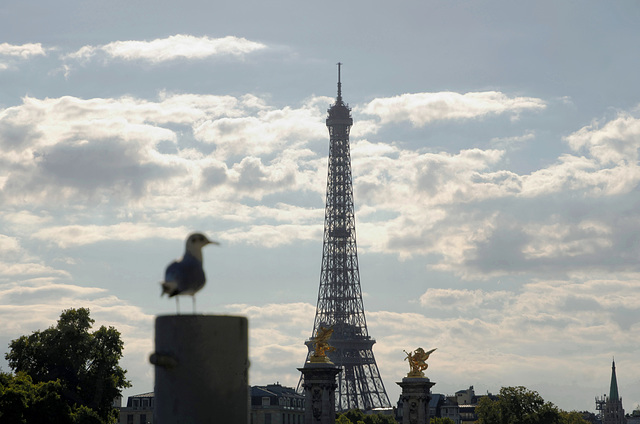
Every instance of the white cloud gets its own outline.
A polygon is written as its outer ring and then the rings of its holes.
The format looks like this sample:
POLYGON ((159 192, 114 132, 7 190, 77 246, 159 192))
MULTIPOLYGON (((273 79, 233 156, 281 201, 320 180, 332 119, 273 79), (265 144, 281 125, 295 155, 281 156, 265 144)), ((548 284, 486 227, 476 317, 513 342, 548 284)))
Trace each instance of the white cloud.
MULTIPOLYGON (((358 223, 359 247, 377 252, 396 253, 402 258, 435 255, 439 258, 431 267, 471 279, 493 277, 515 273, 532 273, 536 275, 548 275, 581 269, 630 271, 636 268, 636 255, 640 253, 634 244, 629 244, 627 235, 637 233, 637 212, 625 206, 625 213, 621 216, 611 213, 617 203, 626 204, 625 196, 635 190, 640 180, 640 168, 637 164, 637 120, 624 114, 598 127, 586 127, 567 137, 569 147, 586 155, 563 153, 555 162, 524 175, 508 170, 508 151, 477 149, 461 150, 458 154, 423 152, 408 149, 400 144, 375 143, 365 140, 354 141, 352 152, 358 223)), ((499 141, 510 143, 521 138, 499 141)))
MULTIPOLYGON (((427 376, 438 383, 438 393, 451 393, 462 388, 460 384, 475 385, 478 393, 484 388, 496 392, 504 385, 520 385, 526 380, 533 390, 540 384, 552 380, 558 372, 570 373, 575 383, 591 387, 594 372, 607 378, 607 365, 595 371, 596 364, 609 362, 611 349, 615 349, 616 360, 631 376, 639 367, 635 365, 636 347, 628 332, 640 330, 640 283, 636 280, 541 280, 514 290, 506 288, 495 291, 484 289, 428 289, 419 300, 422 310, 417 312, 367 311, 368 332, 376 341, 373 350, 388 393, 394 402, 400 390, 392 383, 400 380, 409 370, 402 351, 419 348, 439 348, 430 358, 427 376), (570 359, 565 359, 566 350, 571 350, 570 359)), ((310 335, 315 306, 303 303, 257 305, 226 305, 226 312, 248 316, 250 328, 251 377, 253 384, 263 384, 279 381, 285 385, 295 387, 300 376, 294 369, 301 366, 307 351, 303 343, 310 335)))
POLYGON ((0 71, 8 70, 16 66, 19 61, 23 61, 38 56, 45 56, 49 49, 43 48, 40 43, 29 43, 21 45, 14 45, 4 42, 6 43, 0 43, 0 71))
POLYGON ((4 56, 23 59, 28 59, 28 57, 46 55, 46 49, 42 47, 41 43, 29 43, 21 45, 12 45, 8 43, 0 43, 0 56, 4 56))
POLYGON ((22 262, 24 263, 10 263, 0 262, 0 277, 11 277, 42 276, 50 276, 55 275, 68 277, 70 274, 66 271, 59 270, 49 266, 38 263, 22 262))
POLYGON ((47 276, 68 277, 68 272, 56 269, 43 263, 30 252, 30 250, 23 247, 20 242, 20 238, 0 234, 0 270, 0 281, 4 281, 12 278, 21 277, 47 276))
POLYGON ((509 97, 503 93, 492 91, 486 92, 472 92, 463 94, 452 92, 404 94, 392 97, 375 99, 362 108, 362 112, 371 115, 376 115, 383 124, 390 123, 408 121, 418 128, 430 122, 438 120, 465 119, 481 118, 490 115, 497 115, 507 113, 516 115, 526 110, 541 110, 546 107, 546 103, 540 99, 528 97, 509 97))
POLYGON ((269 225, 252 225, 236 230, 231 230, 224 232, 223 237, 235 243, 243 243, 271 248, 279 246, 292 244, 294 242, 317 240, 322 238, 322 226, 320 223, 315 225, 293 225, 289 224, 269 225))
POLYGON ((586 151, 603 166, 625 163, 637 165, 638 157, 638 149, 640 145, 640 119, 623 112, 616 118, 600 127, 597 122, 585 127, 564 138, 576 152, 586 151))
POLYGON ((419 299, 421 305, 429 308, 444 309, 454 309, 461 312, 468 311, 473 311, 477 312, 478 308, 485 309, 502 309, 508 302, 512 300, 513 294, 506 291, 486 292, 482 290, 433 289, 428 289, 419 299))
POLYGON ((299 108, 274 109, 255 96, 247 95, 241 97, 162 93, 157 102, 127 97, 112 99, 81 99, 67 96, 55 99, 24 98, 23 104, 0 110, 0 162, 7 164, 0 172, 0 185, 5 202, 30 200, 33 204, 54 199, 104 201, 112 199, 139 202, 143 199, 163 194, 170 197, 194 195, 223 199, 227 197, 246 196, 257 198, 287 189, 321 189, 322 183, 318 184, 318 155, 307 148, 308 141, 325 136, 325 130, 317 116, 322 114, 318 106, 325 98, 312 98, 299 108), (204 147, 197 142, 202 141, 213 147, 204 147))
POLYGON ((11 253, 14 254, 20 254, 22 249, 20 247, 18 241, 15 237, 11 237, 0 234, 0 254, 4 257, 11 253))
POLYGON ((55 244, 61 248, 91 244, 103 241, 111 241, 115 240, 124 241, 133 241, 157 237, 182 240, 190 230, 184 227, 167 227, 155 226, 148 224, 125 222, 121 222, 110 226, 82 225, 52 226, 38 230, 32 236, 33 238, 55 244))
POLYGON ((548 258, 571 257, 596 254, 611 247, 613 243, 611 237, 612 231, 607 224, 589 219, 575 223, 562 223, 563 220, 556 217, 551 217, 550 221, 557 221, 552 224, 544 225, 530 224, 522 230, 529 235, 531 241, 522 249, 523 254, 530 258, 548 258))
POLYGON ((23 210, 19 211, 6 213, 0 215, 7 223, 10 226, 16 228, 26 230, 24 229, 36 228, 45 224, 51 221, 52 217, 46 213, 36 214, 23 210))
POLYGON ((233 155, 264 155, 269 154, 276 150, 283 150, 288 145, 300 145, 312 139, 326 138, 326 129, 322 121, 322 111, 319 105, 325 98, 311 98, 301 108, 295 109, 288 107, 277 109, 263 107, 255 113, 234 117, 226 117, 218 119, 208 120, 194 128, 194 134, 197 139, 207 143, 214 143, 217 149, 216 156, 220 158, 226 158, 233 155))
MULTIPOLYGON (((250 95, 236 97, 162 93, 156 101, 124 97, 113 99, 82 99, 71 97, 44 99, 25 98, 22 104, 0 110, 0 163, 0 193, 6 205, 14 205, 23 218, 7 221, 17 233, 27 234, 27 225, 34 238, 66 247, 92 243, 125 234, 128 241, 148 237, 156 226, 175 230, 175 238, 184 238, 183 223, 215 214, 226 222, 216 228, 224 240, 272 247, 317 237, 322 221, 320 209, 326 181, 326 158, 317 151, 317 141, 328 138, 321 117, 328 98, 310 97, 299 107, 274 108, 266 99, 250 95), (33 216, 44 216, 32 208, 52 203, 59 203, 67 216, 61 221, 51 220, 53 212, 46 213, 47 220, 34 220, 33 216), (83 213, 87 204, 99 205, 106 215, 117 214, 98 226, 83 213), (298 198, 311 195, 314 203, 298 204, 298 198), (31 207, 25 210, 18 207, 26 201, 31 207)), ((598 255, 618 255, 622 269, 632 267, 630 250, 621 255, 624 231, 601 209, 587 219, 576 219, 567 213, 587 195, 608 198, 630 192, 640 179, 634 149, 612 149, 628 159, 611 164, 590 155, 562 154, 555 163, 523 176, 508 169, 508 150, 472 148, 453 153, 415 150, 400 142, 386 143, 354 138, 352 153, 360 248, 364 250, 396 254, 403 258, 436 255, 433 268, 453 272, 465 278, 486 278, 512 272, 548 272, 596 265, 598 255), (529 201, 545 206, 553 221, 531 215, 529 201), (551 196, 576 193, 554 207, 551 196)), ((636 120, 615 118, 615 124, 578 131, 567 138, 570 148, 592 151, 584 146, 616 146, 610 125, 616 127, 627 144, 633 144, 636 120)), ((626 232, 635 230, 632 219, 624 222, 626 232)))
MULTIPOLYGON (((631 136, 627 139, 618 139, 609 143, 605 142, 589 149, 593 156, 579 156, 568 154, 561 155, 555 163, 526 175, 522 177, 522 195, 528 197, 564 192, 583 192, 591 196, 609 196, 627 193, 638 185, 640 181, 640 169, 635 158, 637 147, 634 148, 635 138, 631 136), (611 145, 620 144, 629 145, 621 152, 611 145), (611 162, 612 157, 616 157, 616 162, 611 162)), ((583 145, 584 128, 566 138, 572 148, 580 149, 583 145)))
POLYGON ((462 150, 458 154, 440 153, 421 153, 411 150, 398 148, 389 144, 360 141, 353 144, 352 153, 355 190, 369 203, 375 203, 377 208, 395 208, 401 204, 413 209, 417 207, 422 208, 425 204, 434 205, 474 201, 507 195, 518 189, 519 176, 506 171, 490 171, 504 156, 504 151, 474 149, 462 150))
POLYGON ((524 144, 524 143, 535 139, 535 132, 531 130, 527 130, 524 134, 515 136, 507 137, 498 137, 490 139, 490 143, 492 147, 500 149, 517 148, 524 144))
POLYGON ((197 37, 190 35, 178 34, 162 39, 157 39, 149 41, 140 41, 134 40, 113 42, 100 46, 84 46, 75 52, 64 56, 68 59, 87 60, 99 53, 105 54, 109 57, 127 60, 142 60, 154 63, 173 61, 181 59, 195 60, 220 55, 242 56, 266 48, 264 44, 233 36, 228 36, 221 38, 197 37))
POLYGON ((251 366, 250 373, 252 384, 263 384, 279 382, 285 386, 296 387, 300 374, 296 368, 304 365, 307 351, 304 341, 310 337, 313 323, 310 319, 315 314, 315 306, 305 303, 287 303, 283 304, 251 305, 243 304, 226 305, 226 309, 229 313, 245 315, 249 319, 250 355, 251 366))
POLYGON ((370 333, 377 341, 374 350, 381 372, 397 379, 409 370, 399 349, 438 348, 430 359, 427 374, 433 381, 438 381, 440 393, 461 388, 449 385, 449 381, 466 382, 470 385, 480 384, 495 392, 502 386, 520 384, 527 379, 531 385, 552 381, 559 371, 572 374, 575 384, 590 385, 592 381, 595 364, 603 363, 603 369, 594 371, 603 375, 603 381, 608 381, 606 365, 613 350, 617 361, 624 363, 625 375, 633 375, 637 367, 633 360, 637 350, 629 333, 640 328, 640 311, 639 307, 640 283, 636 280, 588 280, 540 281, 526 285, 520 290, 503 289, 498 291, 458 289, 428 289, 421 298, 424 313, 397 313, 385 311, 369 311, 368 319, 370 333), (568 352, 570 359, 563 359, 568 352))

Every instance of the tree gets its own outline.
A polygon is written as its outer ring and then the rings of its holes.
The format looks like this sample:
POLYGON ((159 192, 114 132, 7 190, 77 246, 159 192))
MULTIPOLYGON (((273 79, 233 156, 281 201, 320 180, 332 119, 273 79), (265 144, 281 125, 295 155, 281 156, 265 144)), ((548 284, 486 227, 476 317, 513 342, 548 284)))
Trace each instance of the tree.
POLYGON ((561 415, 561 411, 550 402, 546 402, 537 392, 529 390, 521 386, 515 387, 502 387, 497 400, 492 400, 488 397, 481 398, 476 409, 479 424, 564 424, 561 415))
POLYGON ((98 418, 106 423, 114 422, 117 417, 117 413, 112 406, 113 399, 120 394, 122 388, 130 387, 130 383, 125 377, 126 372, 117 364, 122 357, 123 345, 119 333, 115 328, 102 326, 94 332, 89 331, 95 321, 91 319, 89 308, 64 309, 56 325, 42 331, 36 331, 28 336, 22 336, 10 343, 10 351, 5 356, 14 372, 27 374, 36 383, 59 381, 61 385, 63 398, 74 412, 76 419, 91 423, 92 415, 87 409, 94 411, 98 418))
MULTIPOLYGON (((589 424, 590 422, 585 419, 583 412, 573 411, 568 412, 564 411, 560 411, 562 422, 564 424, 589 424)), ((595 414, 594 415, 595 418, 595 414)))
POLYGON ((445 417, 433 417, 431 418, 430 419, 430 424, 455 424, 455 423, 451 418, 445 417))
POLYGON ((59 380, 34 384, 30 376, 20 372, 15 376, 0 372, 0 422, 32 424, 48 422, 53 422, 63 424, 73 424, 70 408, 62 397, 63 388, 59 380))
POLYGON ((581 416, 587 423, 594 424, 598 424, 600 421, 598 416, 592 412, 588 411, 582 411, 578 412, 581 416))
POLYGON ((351 409, 339 415, 336 420, 336 424, 397 424, 397 422, 393 416, 382 414, 364 414, 361 410, 357 409, 351 409))
POLYGON ((335 423, 338 424, 353 424, 344 414, 340 414, 337 418, 335 423))

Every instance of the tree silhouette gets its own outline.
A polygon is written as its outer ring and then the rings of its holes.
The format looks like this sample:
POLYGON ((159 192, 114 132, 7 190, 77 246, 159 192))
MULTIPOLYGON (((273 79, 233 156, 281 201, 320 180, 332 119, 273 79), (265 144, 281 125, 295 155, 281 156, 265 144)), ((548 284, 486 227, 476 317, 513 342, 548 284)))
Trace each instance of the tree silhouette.
POLYGON ((86 308, 64 310, 56 325, 42 331, 36 331, 28 336, 22 336, 10 343, 10 350, 5 356, 12 370, 17 373, 25 373, 36 383, 60 380, 62 395, 71 409, 78 412, 87 419, 91 418, 91 413, 86 408, 95 411, 102 421, 106 423, 112 422, 118 416, 112 405, 113 400, 120 395, 122 388, 130 387, 130 383, 125 377, 126 372, 117 364, 122 357, 123 345, 119 332, 115 328, 102 326, 94 332, 89 332, 94 321, 90 316, 90 311, 86 308))

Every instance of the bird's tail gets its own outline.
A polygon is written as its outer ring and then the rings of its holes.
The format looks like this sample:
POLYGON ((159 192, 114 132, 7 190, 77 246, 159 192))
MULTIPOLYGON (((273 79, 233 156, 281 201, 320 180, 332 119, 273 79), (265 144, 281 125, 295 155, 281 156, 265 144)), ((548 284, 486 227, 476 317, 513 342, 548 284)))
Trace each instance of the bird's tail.
POLYGON ((162 290, 161 294, 161 298, 164 294, 166 294, 170 297, 171 297, 176 294, 177 286, 178 285, 174 282, 169 282, 165 281, 161 283, 162 290))

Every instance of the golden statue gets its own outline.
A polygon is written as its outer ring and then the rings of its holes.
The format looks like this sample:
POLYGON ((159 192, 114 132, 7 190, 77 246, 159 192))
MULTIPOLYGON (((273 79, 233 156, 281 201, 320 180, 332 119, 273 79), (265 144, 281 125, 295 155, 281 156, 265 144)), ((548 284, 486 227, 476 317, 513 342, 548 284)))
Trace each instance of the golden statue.
POLYGON ((435 348, 427 352, 424 351, 424 349, 419 347, 413 353, 403 352, 408 356, 404 359, 409 361, 410 371, 407 375, 407 377, 417 378, 421 378, 425 377, 424 373, 423 371, 427 369, 428 365, 426 362, 432 352, 433 352, 438 348, 435 348))
POLYGON ((330 339, 334 329, 320 326, 315 336, 311 340, 314 344, 314 351, 310 358, 310 362, 315 363, 331 363, 330 359, 326 355, 327 351, 331 352, 336 350, 334 347, 329 345, 328 340, 330 339))

